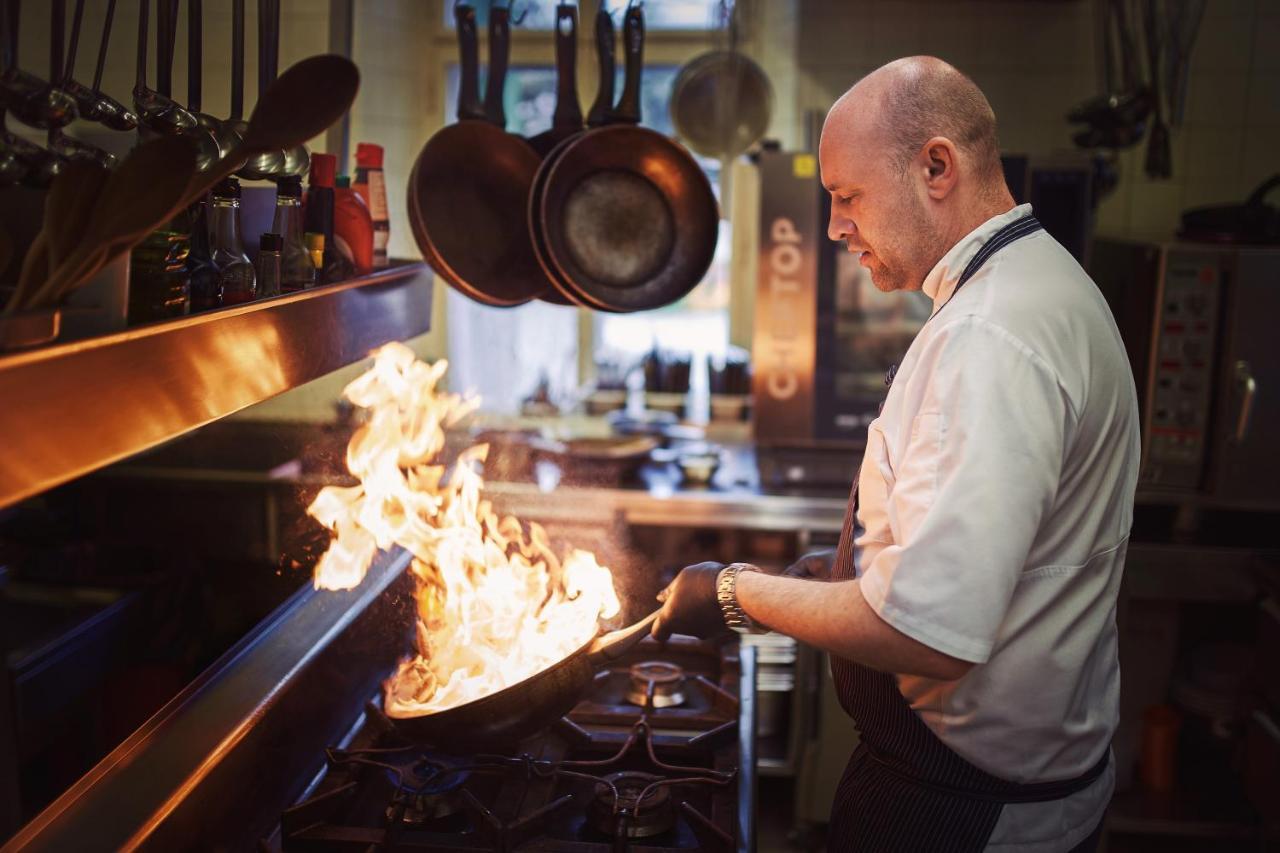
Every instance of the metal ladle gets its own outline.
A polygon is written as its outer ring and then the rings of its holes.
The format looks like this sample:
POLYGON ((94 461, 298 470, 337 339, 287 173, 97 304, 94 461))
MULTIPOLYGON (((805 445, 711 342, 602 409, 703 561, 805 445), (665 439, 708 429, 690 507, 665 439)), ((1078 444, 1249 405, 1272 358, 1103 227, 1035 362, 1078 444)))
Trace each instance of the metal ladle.
MULTIPOLYGON (((233 0, 232 31, 232 75, 230 95, 230 110, 228 118, 221 122, 218 130, 215 134, 220 150, 235 151, 243 140, 248 125, 243 119, 244 45, 244 7, 243 0, 233 0)), ((232 171, 245 165, 242 159, 232 171)))
MULTIPOLYGON (((214 140, 218 160, 226 156, 233 148, 221 134, 222 122, 214 116, 201 111, 202 91, 202 0, 188 0, 188 109, 195 117, 199 126, 214 140)), ((201 162, 198 158, 198 169, 205 172, 211 163, 201 162)))
MULTIPOLYGON (((47 187, 66 160, 62 156, 39 146, 5 129, 6 103, 0 98, 0 185, 10 185, 20 182, 36 187, 47 187)), ((16 0, 0 0, 0 69, 0 75, 6 75, 11 71, 16 71, 19 19, 19 8, 16 0)))
MULTIPOLYGON (((280 28, 280 9, 279 0, 262 0, 259 10, 266 9, 264 19, 268 33, 262 40, 266 50, 264 67, 265 75, 260 80, 260 93, 276 80, 278 75, 279 40, 280 28)), ((304 143, 282 151, 283 162, 278 176, 307 176, 310 168, 310 154, 304 143)))
MULTIPOLYGON (((157 33, 157 92, 167 98, 172 98, 172 68, 177 25, 178 0, 158 0, 157 33)), ((196 123, 190 128, 183 129, 179 134, 195 145, 197 170, 205 171, 221 157, 215 134, 208 128, 200 124, 193 111, 187 110, 196 123)))
POLYGON ((149 0, 139 0, 139 17, 136 84, 133 93, 134 106, 138 114, 143 135, 182 135, 196 127, 197 123, 194 117, 170 98, 147 86, 146 75, 149 0))
MULTIPOLYGON (((80 27, 83 16, 84 0, 76 0, 76 4, 65 68, 61 66, 60 58, 63 35, 64 13, 63 0, 56 0, 51 19, 51 77, 59 80, 59 87, 70 92, 67 84, 71 82, 78 44, 80 27)), ((99 147, 65 135, 59 127, 48 130, 47 143, 50 149, 72 160, 88 160, 108 169, 115 167, 117 157, 99 147)))
MULTIPOLYGON (((79 117, 75 100, 53 82, 48 82, 17 67, 19 12, 18 0, 7 0, 5 11, 10 32, 4 69, 0 74, 0 103, 20 121, 32 127, 44 130, 63 127, 79 117)), ((57 55, 60 59, 61 46, 59 42, 57 55)), ((51 80, 57 80, 57 74, 51 76, 51 80)))
MULTIPOLYGON (((283 151, 273 150, 250 157, 237 174, 247 180, 267 180, 282 175, 285 164, 285 155, 283 151)), ((259 14, 259 75, 258 98, 262 98, 263 94, 275 77, 266 77, 269 63, 267 41, 270 13, 268 6, 272 0, 259 0, 258 8, 259 14)), ((243 0, 236 0, 234 9, 243 22, 243 0)), ((241 48, 240 55, 243 61, 243 23, 239 30, 241 48)), ((243 82, 243 73, 241 73, 241 85, 243 82)))
POLYGON ((121 103, 101 92, 101 84, 112 25, 116 0, 108 0, 103 29, 92 88, 73 79, 73 68, 83 8, 83 0, 77 0, 76 10, 74 15, 67 73, 61 87, 75 99, 82 119, 96 122, 116 131, 130 131, 137 127, 138 117, 121 103))

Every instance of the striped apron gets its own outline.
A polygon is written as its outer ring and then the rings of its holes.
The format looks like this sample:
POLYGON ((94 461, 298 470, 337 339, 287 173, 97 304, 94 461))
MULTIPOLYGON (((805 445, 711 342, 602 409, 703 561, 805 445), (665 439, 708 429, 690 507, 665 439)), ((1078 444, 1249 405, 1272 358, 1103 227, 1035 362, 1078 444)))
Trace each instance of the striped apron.
MULTIPOLYGON (((831 665, 838 700, 858 725, 862 741, 851 757, 836 791, 828 837, 830 851, 886 851, 958 853, 983 850, 1005 804, 1058 800, 1085 788, 1105 772, 1110 751, 1095 766, 1076 779, 1024 785, 1003 780, 976 767, 946 746, 918 716, 900 692, 894 676, 833 656, 831 665)), ((1001 248, 1042 228, 1034 216, 1025 216, 999 230, 978 252, 964 270, 956 286, 955 293, 1001 248)), ((855 578, 853 546, 857 496, 855 481, 832 571, 833 581, 855 578)), ((892 383, 892 369, 885 383, 892 383)))

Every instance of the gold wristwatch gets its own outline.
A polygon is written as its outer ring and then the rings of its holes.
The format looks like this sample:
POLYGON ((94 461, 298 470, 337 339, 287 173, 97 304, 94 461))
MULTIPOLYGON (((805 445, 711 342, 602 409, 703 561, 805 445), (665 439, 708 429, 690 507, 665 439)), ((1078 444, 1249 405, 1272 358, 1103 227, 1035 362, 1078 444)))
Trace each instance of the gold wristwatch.
POLYGON ((737 599, 736 586, 738 575, 744 571, 761 571, 758 567, 745 563, 733 563, 723 569, 717 579, 717 599, 726 625, 736 632, 758 634, 767 632, 767 630, 752 620, 741 607, 737 599))

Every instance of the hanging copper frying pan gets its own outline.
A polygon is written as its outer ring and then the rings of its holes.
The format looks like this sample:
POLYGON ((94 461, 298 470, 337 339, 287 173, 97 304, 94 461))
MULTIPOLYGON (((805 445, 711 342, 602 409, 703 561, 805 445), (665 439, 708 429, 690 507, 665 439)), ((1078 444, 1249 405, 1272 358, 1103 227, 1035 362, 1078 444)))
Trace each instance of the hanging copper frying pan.
POLYGON ((540 260, 556 274, 551 281, 567 286, 579 301, 600 309, 627 312, 658 308, 682 298, 701 281, 712 261, 718 234, 719 218, 716 201, 704 172, 683 147, 663 135, 640 126, 640 87, 643 58, 643 13, 637 4, 627 9, 623 33, 626 69, 623 93, 607 124, 570 140, 549 171, 537 213, 530 220, 541 229, 540 260))
MULTIPOLYGON (((543 245, 540 216, 542 192, 553 164, 567 148, 569 142, 583 133, 582 118, 577 99, 576 82, 572 76, 572 66, 563 59, 576 54, 576 12, 574 7, 561 5, 557 9, 556 49, 558 88, 556 110, 552 130, 543 136, 554 136, 555 145, 545 154, 530 193, 528 209, 528 225, 535 252, 551 285, 540 297, 543 301, 564 305, 584 305, 568 285, 558 280, 558 273, 548 259, 543 245), (562 27, 560 17, 563 9, 568 9, 574 23, 571 32, 562 27), (571 99, 572 109, 562 108, 565 97, 571 99), (567 132, 573 121, 573 132, 567 132), (561 124, 562 130, 557 131, 556 124, 561 124)), ((615 41, 612 18, 602 5, 597 13, 595 31, 599 78, 597 97, 589 111, 588 127, 602 126, 613 105, 615 68, 614 59, 615 41)))
MULTIPOLYGON (((460 48, 461 74, 457 123, 438 131, 423 148, 415 162, 409 181, 408 207, 413 234, 427 261, 451 286, 475 300, 491 306, 508 307, 526 303, 550 286, 534 255, 524 220, 528 194, 541 160, 523 138, 507 133, 482 110, 479 98, 476 18, 473 6, 458 3, 454 12, 460 48)), ((501 92, 501 84, 509 48, 509 8, 495 6, 490 12, 490 90, 501 92)))

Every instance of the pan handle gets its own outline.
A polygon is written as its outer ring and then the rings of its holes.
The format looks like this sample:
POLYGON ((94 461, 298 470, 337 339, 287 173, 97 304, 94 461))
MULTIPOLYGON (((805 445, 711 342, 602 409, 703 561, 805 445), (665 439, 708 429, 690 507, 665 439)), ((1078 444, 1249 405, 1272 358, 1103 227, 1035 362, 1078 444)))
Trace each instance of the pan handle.
POLYGON ((588 659, 593 667, 602 666, 626 653, 650 633, 651 626, 661 612, 660 608, 635 624, 601 636, 592 644, 587 653, 588 659))
POLYGON ((505 82, 509 58, 510 36, 510 7, 494 5, 489 10, 489 62, 484 105, 485 118, 498 127, 505 129, 506 121, 503 99, 505 82))
POLYGON ((595 36, 599 74, 599 81, 596 99, 590 108, 587 118, 587 124, 591 127, 598 127, 604 124, 612 108, 615 89, 615 35, 612 18, 602 2, 596 17, 595 36))
POLYGON ((457 118, 461 120, 485 118, 485 113, 481 105, 479 96, 478 41, 475 8, 469 4, 459 3, 454 7, 455 21, 459 44, 460 64, 460 83, 457 118))
POLYGON ((577 131, 582 128, 583 118, 578 99, 576 79, 577 27, 577 6, 562 3, 557 5, 555 41, 556 48, 557 98, 552 124, 557 130, 577 131))
POLYGON ((616 107, 609 116, 611 120, 618 123, 638 124, 641 119, 640 93, 643 64, 644 22, 642 7, 637 4, 628 7, 623 24, 623 43, 625 66, 623 91, 616 107))

